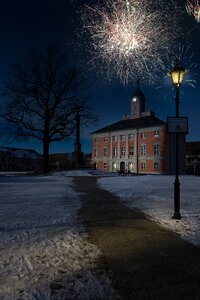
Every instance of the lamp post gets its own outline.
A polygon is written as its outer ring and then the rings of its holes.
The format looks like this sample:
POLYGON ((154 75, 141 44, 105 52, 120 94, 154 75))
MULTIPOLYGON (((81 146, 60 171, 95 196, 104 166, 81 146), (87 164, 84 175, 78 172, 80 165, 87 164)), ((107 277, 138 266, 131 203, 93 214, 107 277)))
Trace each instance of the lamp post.
MULTIPOLYGON (((179 172, 179 132, 175 133, 175 172, 174 191, 174 214, 172 218, 175 219, 181 219, 180 208, 180 191, 179 172)), ((172 70, 168 72, 168 74, 171 78, 173 84, 176 90, 175 102, 176 106, 176 118, 179 118, 179 101, 180 103, 179 96, 179 88, 183 79, 183 75, 187 72, 184 68, 180 66, 179 62, 177 61, 174 66, 172 70)))

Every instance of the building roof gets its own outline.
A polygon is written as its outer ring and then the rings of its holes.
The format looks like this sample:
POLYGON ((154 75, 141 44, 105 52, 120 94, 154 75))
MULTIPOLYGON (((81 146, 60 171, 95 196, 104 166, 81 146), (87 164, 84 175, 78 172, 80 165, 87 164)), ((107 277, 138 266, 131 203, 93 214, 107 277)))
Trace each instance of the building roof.
POLYGON ((0 147, 0 152, 8 152, 10 153, 12 157, 19 158, 24 158, 37 159, 41 157, 41 155, 39 153, 32 149, 26 149, 10 147, 0 147))
POLYGON ((122 120, 120 121, 107 126, 93 132, 90 134, 102 133, 109 132, 126 130, 131 129, 136 129, 152 127, 165 125, 166 123, 163 121, 152 115, 150 116, 146 116, 138 118, 128 119, 122 120))

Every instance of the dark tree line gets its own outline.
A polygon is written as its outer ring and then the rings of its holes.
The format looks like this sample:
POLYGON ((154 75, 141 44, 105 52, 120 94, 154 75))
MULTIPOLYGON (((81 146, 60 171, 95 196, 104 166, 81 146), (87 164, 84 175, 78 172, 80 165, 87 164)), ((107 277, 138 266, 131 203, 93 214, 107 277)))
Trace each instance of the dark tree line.
POLYGON ((80 72, 77 68, 73 68, 69 66, 69 58, 64 50, 58 45, 50 45, 40 49, 36 48, 31 50, 23 63, 18 64, 12 67, 11 77, 5 85, 3 92, 4 100, 5 104, 1 110, 1 117, 6 125, 5 134, 15 140, 23 140, 28 138, 32 138, 40 141, 43 145, 43 170, 45 173, 49 171, 49 147, 52 142, 58 142, 68 138, 74 133, 77 104, 81 110, 81 115, 84 122, 95 118, 87 106, 87 101, 80 97, 82 86, 84 80, 80 72))

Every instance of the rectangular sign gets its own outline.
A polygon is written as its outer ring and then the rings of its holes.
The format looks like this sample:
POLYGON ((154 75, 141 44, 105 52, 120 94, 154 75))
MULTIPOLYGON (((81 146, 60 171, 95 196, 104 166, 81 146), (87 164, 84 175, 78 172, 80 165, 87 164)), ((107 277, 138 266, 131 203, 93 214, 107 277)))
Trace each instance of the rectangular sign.
POLYGON ((167 129, 168 133, 178 133, 187 134, 188 132, 188 117, 167 117, 167 129))

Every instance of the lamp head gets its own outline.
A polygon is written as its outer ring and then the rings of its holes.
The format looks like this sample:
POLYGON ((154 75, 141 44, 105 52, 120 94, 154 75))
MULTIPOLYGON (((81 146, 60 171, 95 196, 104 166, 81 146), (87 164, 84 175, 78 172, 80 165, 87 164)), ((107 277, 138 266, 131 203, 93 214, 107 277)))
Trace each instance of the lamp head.
POLYGON ((176 87, 179 87, 183 79, 184 74, 188 71, 185 68, 181 67, 178 61, 177 61, 174 66, 172 70, 167 73, 167 75, 171 77, 173 85, 176 87))

